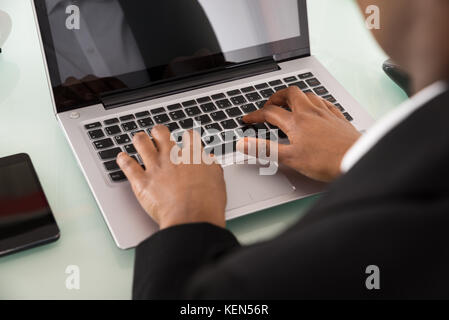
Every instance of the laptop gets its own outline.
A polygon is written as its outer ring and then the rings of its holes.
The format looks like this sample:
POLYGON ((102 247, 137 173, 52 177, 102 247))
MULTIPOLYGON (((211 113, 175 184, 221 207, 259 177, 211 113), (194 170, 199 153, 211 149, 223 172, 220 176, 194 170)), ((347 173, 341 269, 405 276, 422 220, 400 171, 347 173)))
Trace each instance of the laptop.
MULTIPOLYGON (((138 204, 124 175, 114 161, 120 151, 128 152, 137 161, 142 162, 132 143, 132 136, 138 132, 151 133, 151 128, 157 124, 166 125, 173 134, 194 128, 200 129, 206 152, 213 153, 223 167, 228 195, 226 218, 232 219, 322 192, 324 186, 278 164, 273 174, 260 174, 267 164, 252 161, 235 151, 235 145, 243 129, 250 127, 242 122, 242 116, 261 108, 274 92, 295 85, 305 92, 313 92, 335 104, 361 133, 374 123, 370 116, 332 76, 310 52, 306 0, 175 0, 153 1, 123 0, 34 0, 33 5, 51 93, 54 113, 94 196, 117 246, 123 249, 133 248, 158 230, 157 226, 138 204)), ((282 143, 288 143, 285 134, 269 123, 252 126, 258 132, 263 128, 282 143)))

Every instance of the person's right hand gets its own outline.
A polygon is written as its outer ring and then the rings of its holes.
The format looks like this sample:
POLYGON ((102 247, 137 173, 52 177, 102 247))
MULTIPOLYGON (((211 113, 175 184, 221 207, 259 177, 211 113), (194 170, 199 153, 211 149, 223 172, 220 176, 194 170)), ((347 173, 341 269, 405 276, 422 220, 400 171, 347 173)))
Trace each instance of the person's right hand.
MULTIPOLYGON (((278 151, 279 162, 288 166, 308 177, 318 181, 329 182, 335 179, 341 174, 340 167, 342 159, 349 148, 358 140, 361 135, 356 129, 333 104, 312 93, 305 94, 298 87, 290 87, 274 94, 263 108, 244 117, 243 121, 247 123, 259 123, 268 122, 278 127, 287 134, 290 144, 278 144, 278 151), (280 107, 289 106, 291 112, 280 107)), ((248 145, 260 143, 254 138, 246 138, 239 141, 237 147, 239 151, 246 153, 257 149, 248 145)), ((267 146, 268 153, 273 142, 263 141, 267 146)))

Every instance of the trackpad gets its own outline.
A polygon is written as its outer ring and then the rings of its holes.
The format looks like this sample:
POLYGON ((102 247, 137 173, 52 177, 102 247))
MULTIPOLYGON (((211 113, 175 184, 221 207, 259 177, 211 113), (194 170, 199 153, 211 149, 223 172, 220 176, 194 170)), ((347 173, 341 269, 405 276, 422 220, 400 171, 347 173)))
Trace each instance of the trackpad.
POLYGON ((261 166, 257 165, 241 164, 233 165, 224 168, 224 172, 226 183, 228 201, 226 210, 230 210, 238 208, 258 202, 271 199, 294 192, 295 188, 289 181, 284 174, 278 171, 275 175, 261 175, 260 172, 261 166))

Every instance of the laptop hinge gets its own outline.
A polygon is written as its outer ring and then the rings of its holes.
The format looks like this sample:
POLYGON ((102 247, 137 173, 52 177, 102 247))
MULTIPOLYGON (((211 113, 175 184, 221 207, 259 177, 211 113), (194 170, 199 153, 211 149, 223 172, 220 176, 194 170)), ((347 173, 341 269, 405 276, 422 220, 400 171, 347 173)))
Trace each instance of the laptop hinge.
POLYGON ((149 100, 171 95, 209 86, 231 81, 258 75, 280 70, 278 63, 272 59, 231 67, 221 70, 172 81, 162 83, 155 85, 129 90, 123 92, 108 94, 101 97, 101 101, 106 109, 110 109, 149 100))

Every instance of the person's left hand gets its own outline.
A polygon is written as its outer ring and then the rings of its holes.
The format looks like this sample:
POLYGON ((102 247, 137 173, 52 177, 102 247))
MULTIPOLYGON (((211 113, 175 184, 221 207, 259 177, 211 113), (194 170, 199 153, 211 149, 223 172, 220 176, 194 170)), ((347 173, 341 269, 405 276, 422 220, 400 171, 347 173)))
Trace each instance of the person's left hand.
MULTIPOLYGON (((155 142, 154 144, 146 133, 136 134, 133 140, 134 145, 142 159, 146 168, 146 171, 133 159, 125 153, 121 153, 118 157, 117 162, 127 177, 138 200, 143 208, 159 225, 163 229, 182 224, 206 222, 225 228, 226 189, 222 167, 213 161, 208 161, 212 164, 205 163, 201 157, 201 164, 175 164, 173 160, 173 150, 179 149, 175 142, 170 139, 170 132, 166 126, 156 126, 151 132, 155 142)), ((193 138, 200 139, 199 134, 189 131, 190 136, 184 136, 187 143, 183 148, 189 148, 192 156, 194 147, 193 138)))

